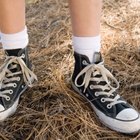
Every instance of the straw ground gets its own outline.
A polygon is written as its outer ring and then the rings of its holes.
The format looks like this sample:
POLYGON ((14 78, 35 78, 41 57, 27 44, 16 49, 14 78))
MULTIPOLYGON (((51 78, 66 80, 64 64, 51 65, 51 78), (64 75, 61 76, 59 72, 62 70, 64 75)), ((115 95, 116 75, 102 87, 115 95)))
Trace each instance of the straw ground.
MULTIPOLYGON (((19 106, 15 115, 14 115, 5 121, 0 123, 0 140, 140 140, 140 134, 133 136, 123 135, 110 130, 100 123, 98 119, 88 103, 73 91, 70 84, 70 79, 73 69, 74 60, 73 57, 73 52, 71 44, 71 34, 70 17, 68 9, 68 5, 66 0, 29 0, 30 4, 27 4, 27 24, 29 28, 30 42, 29 49, 30 47, 30 56, 34 66, 34 70, 38 77, 38 81, 32 89, 28 89, 21 98, 19 106)), ((120 93, 127 101, 133 105, 140 111, 140 91, 135 89, 130 89, 130 86, 140 82, 140 54, 139 50, 140 46, 140 4, 139 0, 104 0, 103 10, 101 24, 102 28, 101 32, 102 36, 102 51, 106 65, 112 68, 114 74, 120 82, 120 93)), ((2 50, 0 53, 0 63, 5 59, 2 50)))

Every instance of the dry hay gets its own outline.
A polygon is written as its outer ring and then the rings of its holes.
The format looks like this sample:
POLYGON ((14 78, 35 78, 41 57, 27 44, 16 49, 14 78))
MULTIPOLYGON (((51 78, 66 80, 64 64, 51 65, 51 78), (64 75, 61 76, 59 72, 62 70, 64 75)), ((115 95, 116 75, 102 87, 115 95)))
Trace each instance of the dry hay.
MULTIPOLYGON (((132 136, 123 135, 110 130, 100 123, 98 119, 87 102, 72 90, 70 84, 70 78, 73 68, 73 54, 71 45, 71 35, 70 18, 68 10, 68 5, 65 0, 39 0, 38 2, 35 0, 35 3, 27 6, 27 23, 29 28, 30 38, 30 56, 35 67, 34 70, 38 77, 39 82, 31 89, 28 90, 21 99, 20 104, 15 115, 0 124, 0 140, 140 140, 140 134, 132 136)), ((105 0, 104 2, 102 18, 102 31, 101 29, 103 39, 102 44, 103 46, 102 51, 104 55, 105 63, 112 68, 121 85, 120 91, 121 95, 125 98, 140 111, 140 92, 131 90, 129 85, 140 82, 140 78, 139 74, 140 70, 140 55, 139 51, 140 43, 140 24, 139 19, 140 11, 139 12, 140 2, 135 0, 105 0)))

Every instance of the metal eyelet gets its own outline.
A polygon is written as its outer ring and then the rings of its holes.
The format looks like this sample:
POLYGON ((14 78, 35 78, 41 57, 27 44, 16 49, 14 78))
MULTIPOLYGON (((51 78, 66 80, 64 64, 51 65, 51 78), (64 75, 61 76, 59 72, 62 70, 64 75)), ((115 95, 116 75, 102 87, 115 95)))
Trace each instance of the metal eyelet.
POLYGON ((86 94, 86 97, 89 97, 89 94, 86 94))
POLYGON ((15 82, 13 86, 15 89, 17 86, 17 84, 15 82))
POLYGON ((94 85, 90 85, 90 89, 93 90, 94 89, 94 85))
POLYGON ((17 77, 17 81, 20 81, 20 77, 17 77))
POLYGON ((105 102, 105 98, 101 98, 101 102, 104 103, 105 102))
POLYGON ((13 90, 11 90, 10 89, 9 94, 13 94, 13 90))
POLYGON ((22 54, 21 57, 24 58, 25 58, 25 54, 22 54))
POLYGON ((11 98, 8 96, 6 98, 7 101, 10 101, 11 98))
POLYGON ((112 107, 109 103, 107 106, 108 109, 111 109, 112 107))
POLYGON ((82 64, 87 66, 88 64, 86 60, 84 60, 83 59, 82 64))
POLYGON ((98 92, 95 92, 95 96, 98 97, 99 96, 98 92))

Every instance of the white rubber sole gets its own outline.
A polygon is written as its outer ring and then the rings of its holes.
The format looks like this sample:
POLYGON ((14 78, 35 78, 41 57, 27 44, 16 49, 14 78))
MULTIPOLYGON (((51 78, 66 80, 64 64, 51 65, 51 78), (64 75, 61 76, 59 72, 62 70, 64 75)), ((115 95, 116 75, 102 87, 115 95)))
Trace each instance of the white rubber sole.
POLYGON ((21 92, 19 97, 12 106, 8 109, 4 111, 0 112, 0 122, 6 121, 5 120, 16 112, 19 101, 20 97, 27 88, 26 86, 25 89, 21 92))
POLYGON ((19 99, 17 99, 15 103, 12 105, 14 106, 12 106, 8 109, 4 111, 0 112, 0 122, 4 121, 5 119, 14 114, 17 109, 17 104, 18 106, 19 99))
POLYGON ((135 134, 139 132, 140 130, 140 116, 138 119, 131 121, 123 121, 115 119, 112 118, 107 116, 99 110, 88 100, 82 95, 78 89, 73 83, 72 81, 72 86, 74 90, 86 99, 91 105, 91 106, 95 112, 101 122, 102 123, 109 128, 118 132, 126 134, 135 134))

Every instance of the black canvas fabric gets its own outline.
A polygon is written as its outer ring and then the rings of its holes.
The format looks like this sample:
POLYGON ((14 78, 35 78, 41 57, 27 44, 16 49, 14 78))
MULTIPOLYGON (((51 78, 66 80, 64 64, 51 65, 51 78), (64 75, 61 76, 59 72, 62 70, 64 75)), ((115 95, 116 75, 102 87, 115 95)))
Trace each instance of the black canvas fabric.
MULTIPOLYGON (((18 86, 14 87, 8 87, 0 89, 0 93, 1 92, 5 90, 8 90, 9 89, 13 91, 13 93, 11 94, 5 94, 7 95, 11 98, 10 99, 9 101, 2 97, 0 97, 0 104, 2 104, 4 106, 5 110, 11 107, 16 100, 18 99, 22 92, 24 92, 27 88, 27 86, 24 81, 23 76, 22 74, 18 74, 17 76, 16 74, 16 77, 20 77, 20 80, 18 81, 12 81, 12 83, 14 83, 18 86)), ((6 55, 9 56, 15 56, 19 57, 23 55, 26 57, 22 58, 25 63, 29 69, 30 67, 31 69, 31 64, 30 64, 28 56, 28 52, 27 48, 23 48, 25 49, 8 50, 5 51, 6 55)), ((12 64, 11 63, 8 67, 10 71, 14 73, 15 72, 19 72, 21 69, 20 65, 12 63, 12 64), (12 65, 17 65, 16 66, 16 68, 12 69, 11 68, 12 65)), ((5 84, 9 84, 10 82, 9 83, 5 83, 5 84)), ((6 78, 10 78, 12 77, 8 77, 6 78)))
MULTIPOLYGON (((84 87, 77 87, 75 86, 78 90, 86 99, 92 103, 95 107, 106 115, 110 117, 115 118, 119 112, 120 112, 124 109, 129 108, 133 108, 127 103, 120 103, 113 106, 109 109, 108 110, 107 105, 111 102, 101 102, 101 98, 106 98, 107 96, 105 95, 95 96, 95 92, 97 91, 101 91, 101 89, 94 89, 92 90, 89 88, 91 84, 94 85, 106 85, 106 83, 105 81, 101 81, 101 82, 97 84, 96 82, 90 81, 90 82, 84 94, 83 90, 84 92, 84 87), (86 94, 88 94, 88 97, 86 97, 86 94)), ((83 65, 83 62, 89 64, 90 64, 90 62, 87 56, 79 54, 75 52, 74 54, 75 62, 74 71, 72 77, 72 83, 75 85, 75 80, 77 76, 86 66, 87 65, 83 65)), ((95 54, 100 56, 97 56, 98 60, 97 58, 97 61, 95 57, 95 62, 93 63, 97 64, 101 62, 102 60, 101 54, 99 53, 95 54)), ((79 85, 83 82, 84 74, 78 79, 78 83, 79 85)), ((114 98, 118 93, 116 92, 118 91, 114 92, 114 96, 110 96, 110 98, 114 98)), ((124 100, 121 96, 120 99, 117 100, 124 100)), ((98 75, 99 78, 102 75, 98 75)))

